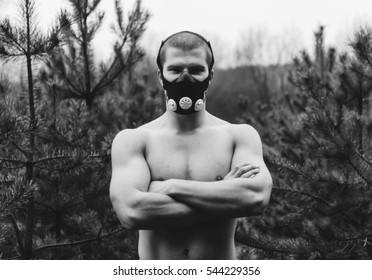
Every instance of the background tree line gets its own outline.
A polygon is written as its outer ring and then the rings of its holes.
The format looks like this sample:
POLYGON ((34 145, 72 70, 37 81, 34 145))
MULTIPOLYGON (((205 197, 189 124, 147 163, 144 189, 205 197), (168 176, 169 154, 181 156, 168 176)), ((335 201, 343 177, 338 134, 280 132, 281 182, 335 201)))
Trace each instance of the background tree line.
MULTIPOLYGON (((124 11, 118 0, 114 1, 116 17, 112 24, 112 31, 116 37, 109 60, 96 63, 92 41, 106 16, 99 8, 100 0, 69 0, 70 10, 61 12, 50 31, 43 33, 38 25, 34 0, 21 0, 18 24, 6 19, 0 22, 0 59, 9 64, 23 63, 20 84, 12 82, 1 70, 0 90, 0 259, 137 259, 137 233, 123 228, 119 223, 112 209, 108 195, 110 176, 110 150, 113 137, 122 129, 137 127, 159 116, 164 111, 162 91, 156 79, 154 63, 145 54, 139 43, 149 20, 149 14, 138 0, 132 10, 124 11)), ((241 65, 233 69, 217 69, 213 83, 208 94, 208 111, 231 122, 252 124, 260 133, 264 146, 265 159, 274 178, 274 188, 270 204, 264 216, 241 218, 236 233, 237 252, 240 259, 330 259, 371 258, 372 211, 371 192, 372 176, 371 103, 372 75, 372 32, 370 28, 361 29, 350 43, 350 53, 338 53, 337 49, 324 47, 324 28, 320 27, 315 33, 314 55, 303 51, 291 64, 266 66, 254 65, 241 65)), ((241 49, 239 55, 246 54, 247 62, 252 56, 252 49, 241 49)))

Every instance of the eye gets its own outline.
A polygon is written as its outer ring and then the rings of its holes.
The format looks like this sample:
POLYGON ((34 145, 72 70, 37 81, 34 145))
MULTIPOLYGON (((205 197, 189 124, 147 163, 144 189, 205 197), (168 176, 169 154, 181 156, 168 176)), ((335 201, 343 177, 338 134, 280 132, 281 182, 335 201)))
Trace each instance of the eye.
POLYGON ((195 67, 193 67, 189 69, 189 72, 190 74, 194 74, 195 75, 204 73, 205 69, 205 67, 199 66, 195 67))
POLYGON ((182 68, 181 67, 171 66, 167 68, 168 71, 172 73, 178 73, 182 71, 182 68))

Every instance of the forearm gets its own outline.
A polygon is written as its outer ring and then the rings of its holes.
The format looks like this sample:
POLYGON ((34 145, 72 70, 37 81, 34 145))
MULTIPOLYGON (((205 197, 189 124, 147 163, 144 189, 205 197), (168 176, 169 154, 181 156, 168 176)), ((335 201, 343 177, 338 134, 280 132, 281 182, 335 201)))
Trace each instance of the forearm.
POLYGON ((138 192, 133 200, 134 202, 128 207, 116 207, 117 214, 122 223, 127 227, 131 229, 154 229, 158 228, 163 229, 179 228, 211 220, 216 218, 216 216, 179 201, 177 201, 172 197, 162 194, 147 192, 138 192))
POLYGON ((271 177, 267 179, 260 176, 251 179, 243 178, 236 178, 228 180, 205 182, 173 179, 168 182, 168 186, 166 191, 168 195, 176 200, 206 212, 212 213, 219 216, 233 218, 260 214, 265 209, 271 189, 271 177))

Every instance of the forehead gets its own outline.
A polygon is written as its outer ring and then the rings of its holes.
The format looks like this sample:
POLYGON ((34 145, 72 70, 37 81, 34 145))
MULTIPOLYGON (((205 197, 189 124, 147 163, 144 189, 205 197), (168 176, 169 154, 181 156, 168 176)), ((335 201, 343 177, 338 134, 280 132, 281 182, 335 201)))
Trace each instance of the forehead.
POLYGON ((172 47, 168 47, 165 52, 165 56, 164 67, 169 65, 180 64, 184 65, 185 64, 195 64, 202 65, 206 67, 207 67, 207 56, 206 51, 205 49, 201 47, 195 48, 191 50, 183 50, 178 48, 172 47))

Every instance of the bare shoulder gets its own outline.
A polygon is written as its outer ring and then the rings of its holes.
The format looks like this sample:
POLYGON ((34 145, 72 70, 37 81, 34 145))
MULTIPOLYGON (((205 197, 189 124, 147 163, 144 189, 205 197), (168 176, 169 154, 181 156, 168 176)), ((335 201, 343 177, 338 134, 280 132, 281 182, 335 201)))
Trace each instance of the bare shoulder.
POLYGON ((250 125, 246 124, 232 124, 228 122, 211 115, 210 122, 212 126, 218 127, 223 130, 227 133, 232 136, 235 141, 244 141, 257 142, 261 143, 260 137, 258 133, 255 128, 250 125))
POLYGON ((119 132, 115 137, 112 143, 112 154, 119 153, 128 152, 132 151, 133 152, 137 151, 138 152, 144 149, 145 145, 145 140, 147 136, 147 130, 142 128, 137 128, 133 129, 125 129, 119 132))
POLYGON ((165 119, 165 113, 157 118, 147 123, 142 125, 143 126, 138 127, 138 130, 143 131, 147 131, 147 133, 151 133, 152 131, 156 131, 160 129, 164 125, 165 119))
POLYGON ((236 144, 240 144, 252 146, 250 147, 254 148, 261 148, 262 146, 261 139, 259 134, 255 128, 250 125, 246 124, 229 124, 226 128, 232 136, 236 144))
POLYGON ((257 131, 253 126, 246 124, 229 124, 229 126, 227 127, 230 132, 238 137, 248 137, 246 136, 255 137, 259 137, 259 135, 257 131))
POLYGON ((132 144, 143 144, 144 140, 148 137, 151 132, 152 131, 157 129, 159 122, 161 122, 162 117, 160 117, 156 119, 151 121, 150 122, 136 128, 130 129, 125 129, 119 132, 114 139, 114 142, 118 142, 119 143, 124 142, 126 143, 131 142, 135 142, 132 144))
POLYGON ((223 127, 222 128, 226 126, 231 125, 230 123, 215 116, 207 112, 207 122, 210 126, 221 127, 223 127))
POLYGON ((115 137, 112 144, 112 154, 118 153, 139 152, 144 152, 146 148, 146 141, 152 133, 158 129, 161 122, 162 116, 156 119, 139 127, 131 129, 125 129, 119 132, 115 137))

